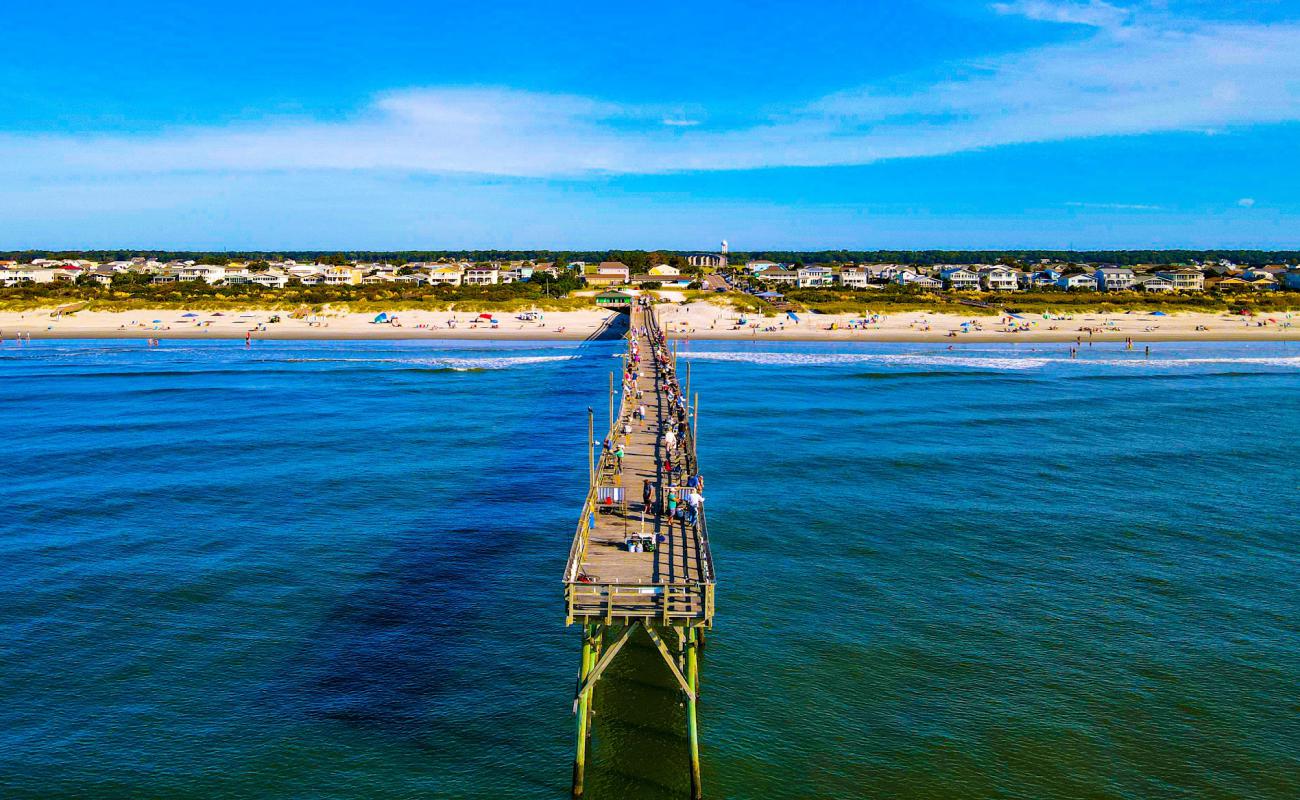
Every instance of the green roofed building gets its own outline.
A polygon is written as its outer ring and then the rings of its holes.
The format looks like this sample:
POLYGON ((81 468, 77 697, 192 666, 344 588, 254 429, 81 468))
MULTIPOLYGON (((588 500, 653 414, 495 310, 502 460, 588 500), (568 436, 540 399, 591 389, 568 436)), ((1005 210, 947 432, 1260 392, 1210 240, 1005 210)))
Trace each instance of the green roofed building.
POLYGON ((597 306, 631 306, 633 299, 632 295, 625 292, 614 290, 607 290, 595 296, 597 306))

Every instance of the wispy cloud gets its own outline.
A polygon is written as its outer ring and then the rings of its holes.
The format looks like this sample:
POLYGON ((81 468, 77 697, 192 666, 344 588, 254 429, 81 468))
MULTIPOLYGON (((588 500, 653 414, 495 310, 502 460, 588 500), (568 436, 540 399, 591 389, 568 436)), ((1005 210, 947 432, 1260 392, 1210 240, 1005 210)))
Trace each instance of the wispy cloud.
POLYGON ((1049 22, 1075 24, 1097 27, 1109 27, 1121 24, 1130 17, 1131 12, 1127 9, 1117 7, 1101 0, 1089 0, 1089 2, 1054 2, 1050 0, 1017 0, 1013 2, 998 2, 991 5, 998 14, 1023 16, 1030 19, 1049 22))
POLYGON ((936 156, 1016 144, 1177 131, 1228 131, 1245 126, 1300 121, 1300 24, 1217 23, 1127 11, 1100 1, 1067 3, 1024 0, 999 4, 998 11, 1094 27, 1086 37, 948 67, 942 75, 905 77, 816 99, 800 106, 744 116, 728 109, 727 124, 695 125, 676 105, 632 106, 600 99, 495 88, 436 88, 387 92, 346 121, 272 120, 259 124, 174 130, 152 135, 0 135, 0 173, 58 172, 79 174, 315 170, 384 170, 539 177, 866 164, 891 159, 936 156))
POLYGON ((1064 204, 1069 207, 1090 209, 1111 210, 1130 210, 1147 211, 1160 210, 1163 208, 1157 205, 1143 204, 1102 203, 1071 201, 1064 204))
POLYGON ((1256 200, 1253 198, 1242 198, 1237 201, 1237 205, 1240 207, 1250 209, 1248 208, 1253 208, 1256 204, 1256 200))

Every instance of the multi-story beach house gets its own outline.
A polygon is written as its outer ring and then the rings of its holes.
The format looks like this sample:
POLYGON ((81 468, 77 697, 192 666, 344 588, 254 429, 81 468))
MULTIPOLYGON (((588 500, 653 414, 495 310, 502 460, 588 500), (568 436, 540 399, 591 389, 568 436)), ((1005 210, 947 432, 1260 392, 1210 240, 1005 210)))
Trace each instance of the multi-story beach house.
POLYGON ((798 283, 798 275, 796 271, 789 270, 773 266, 775 267, 769 267, 756 274, 754 277, 767 283, 793 285, 798 283))
POLYGON ((1137 277, 1132 269, 1117 267, 1101 267, 1096 270, 1094 274, 1097 284, 1097 288, 1102 291, 1120 291, 1133 289, 1137 277))
POLYGON ((326 285, 360 285, 364 278, 364 270, 354 266, 326 266, 321 271, 326 285))
POLYGON ((1097 288, 1097 281, 1095 275, 1087 273, 1070 275, 1064 275, 1057 279, 1055 286, 1065 290, 1088 291, 1095 291, 1097 288))
POLYGON ((745 269, 752 274, 757 273, 770 268, 778 268, 782 265, 766 260, 756 260, 745 263, 745 269))
POLYGON ((814 265, 798 268, 797 273, 797 285, 801 288, 828 286, 833 283, 833 272, 830 267, 814 265))
POLYGON ((212 285, 225 279, 227 269, 224 266, 189 264, 179 268, 176 273, 177 279, 181 281, 203 281, 212 285))
POLYGON ((534 272, 534 266, 530 264, 521 264, 510 266, 509 268, 501 270, 501 283, 507 283, 522 282, 531 278, 534 272))
POLYGON ((980 275, 964 267, 957 266, 941 270, 939 276, 943 283, 952 290, 978 290, 981 284, 980 275))
POLYGON ((1042 288, 1054 286, 1063 274, 1057 270, 1051 268, 1032 273, 1022 273, 1022 279, 1024 288, 1042 288))
POLYGON ((840 284, 847 288, 858 289, 868 288, 869 284, 870 276, 867 270, 862 267, 849 265, 842 267, 838 274, 838 280, 840 284))
POLYGON ((622 262, 601 262, 593 271, 587 268, 584 276, 588 285, 593 286, 604 286, 619 285, 628 283, 630 278, 630 268, 622 262))
POLYGON ((896 264, 879 264, 866 267, 868 271, 872 276, 875 282, 880 284, 895 282, 898 276, 909 269, 905 266, 896 264))
POLYGON ((1204 291, 1205 277, 1201 271, 1194 269, 1176 269, 1155 272, 1155 274, 1172 281, 1176 290, 1181 291, 1204 291))
POLYGON ((268 288, 277 289, 282 289, 287 285, 288 279, 288 275, 281 270, 270 269, 262 272, 252 272, 249 277, 249 281, 254 284, 268 288))
POLYGON ((476 265, 465 269, 462 278, 462 285, 474 285, 478 286, 489 285, 497 285, 500 281, 500 271, 495 265, 476 265))
POLYGON ((903 270, 894 277, 893 282, 903 286, 910 286, 923 289, 939 289, 943 288, 943 282, 937 279, 912 270, 903 270))
POLYGON ((981 271, 979 275, 981 286, 988 291, 1015 291, 1019 289, 1020 285, 1017 271, 1002 266, 990 266, 981 271))
POLYGON ((429 270, 426 276, 426 283, 430 285, 438 285, 461 286, 463 272, 459 266, 449 265, 439 265, 429 270))
POLYGON ((1175 283, 1170 279, 1157 274, 1138 275, 1135 279, 1134 288, 1139 288, 1143 291, 1148 292, 1158 292, 1165 293, 1175 291, 1175 283))

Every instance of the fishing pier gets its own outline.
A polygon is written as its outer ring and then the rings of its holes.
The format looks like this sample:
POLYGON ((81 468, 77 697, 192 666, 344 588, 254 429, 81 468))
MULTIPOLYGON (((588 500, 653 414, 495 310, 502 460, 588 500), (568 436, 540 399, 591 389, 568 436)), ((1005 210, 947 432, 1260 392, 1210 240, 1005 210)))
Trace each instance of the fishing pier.
POLYGON ((608 432, 603 441, 596 442, 594 413, 589 409, 588 430, 589 476, 588 489, 564 573, 565 624, 582 626, 580 666, 574 702, 577 725, 572 794, 581 797, 598 681, 636 631, 646 634, 679 686, 685 705, 692 797, 702 797, 697 710, 701 646, 713 619, 715 578, 706 525, 696 447, 699 402, 690 392, 689 363, 684 381, 679 380, 675 351, 670 351, 652 306, 632 303, 621 380, 610 379, 608 432))

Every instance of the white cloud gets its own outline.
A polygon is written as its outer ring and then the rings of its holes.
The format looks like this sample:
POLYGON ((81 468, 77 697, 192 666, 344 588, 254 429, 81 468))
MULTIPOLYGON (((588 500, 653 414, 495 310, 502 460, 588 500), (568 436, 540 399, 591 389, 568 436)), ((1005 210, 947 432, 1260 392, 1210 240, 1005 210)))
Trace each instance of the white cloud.
POLYGON ((1052 0, 1015 0, 1015 2, 996 2, 991 6, 998 14, 1022 16, 1034 20, 1059 23, 1074 24, 1096 27, 1111 27, 1124 23, 1131 15, 1130 10, 1117 7, 1101 0, 1089 0, 1089 2, 1056 2, 1052 0))
POLYGON ((1115 210, 1140 210, 1144 211, 1153 210, 1160 210, 1163 208, 1157 205, 1143 204, 1101 203, 1071 201, 1064 205, 1071 207, 1092 209, 1115 210))
MULTIPOLYGON (((952 66, 941 76, 918 77, 836 93, 797 107, 751 114, 748 121, 696 127, 676 106, 628 106, 600 99, 493 88, 442 88, 396 91, 381 95, 351 119, 337 122, 288 120, 234 126, 180 129, 149 135, 0 135, 0 174, 73 174, 330 170, 383 170, 538 177, 865 164, 890 159, 935 156, 1015 144, 1176 131, 1228 131, 1245 126, 1300 121, 1300 24, 1229 24, 1133 17, 1127 25, 1097 28, 1084 38, 952 66)), ((1082 19, 1060 8, 1089 9, 1098 21, 1105 3, 1050 4, 1058 18, 1082 19)), ((1048 15, 1048 3, 1010 3, 1026 14, 1048 15)))
POLYGON ((1243 208, 1253 208, 1256 204, 1256 200, 1253 198, 1243 198, 1237 201, 1237 205, 1243 208))

